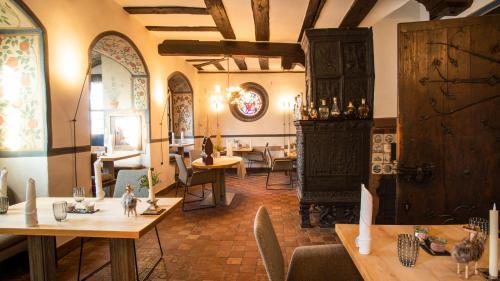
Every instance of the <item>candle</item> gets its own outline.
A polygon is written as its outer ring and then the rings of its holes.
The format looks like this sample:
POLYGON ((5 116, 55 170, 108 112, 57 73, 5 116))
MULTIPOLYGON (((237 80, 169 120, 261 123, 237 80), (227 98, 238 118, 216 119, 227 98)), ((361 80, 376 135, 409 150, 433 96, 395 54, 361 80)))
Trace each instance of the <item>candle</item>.
POLYGON ((252 142, 251 138, 250 140, 249 147, 251 149, 253 149, 252 142))
POLYGON ((175 143, 175 134, 173 131, 171 134, 172 144, 175 143))
POLYGON ((184 141, 184 133, 182 130, 180 135, 181 143, 185 142, 184 141))
POLYGON ((153 201, 155 200, 155 196, 153 186, 152 169, 148 169, 148 175, 147 173, 148 178, 149 192, 149 198, 147 198, 151 201, 153 201))
POLYGON ((492 277, 498 277, 498 220, 498 211, 494 203, 493 209, 489 211, 489 228, 490 226, 489 233, 489 275, 492 277))

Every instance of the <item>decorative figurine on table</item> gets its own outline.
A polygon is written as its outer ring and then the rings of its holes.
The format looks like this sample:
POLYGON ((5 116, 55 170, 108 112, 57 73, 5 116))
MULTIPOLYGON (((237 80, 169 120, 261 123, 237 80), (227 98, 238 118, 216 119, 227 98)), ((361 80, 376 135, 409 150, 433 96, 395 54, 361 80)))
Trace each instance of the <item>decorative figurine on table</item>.
POLYGON ((203 155, 202 158, 204 164, 207 165, 213 165, 213 159, 212 155, 213 151, 213 145, 209 137, 205 136, 203 140, 202 149, 203 153, 201 154, 203 155))
POLYGON ((137 201, 141 201, 134 195, 133 191, 133 187, 131 185, 127 185, 125 189, 126 189, 126 191, 121 198, 121 202, 122 206, 124 209, 124 214, 127 214, 128 217, 131 213, 137 216, 136 208, 137 206, 137 201))
POLYGON ((479 228, 472 225, 464 226, 464 230, 469 233, 469 237, 466 238, 454 246, 453 250, 451 254, 453 258, 457 263, 457 274, 461 273, 460 265, 465 263, 465 279, 469 278, 469 262, 475 262, 474 269, 474 274, 478 274, 477 263, 481 257, 484 251, 484 243, 486 238, 483 232, 479 231, 479 228))

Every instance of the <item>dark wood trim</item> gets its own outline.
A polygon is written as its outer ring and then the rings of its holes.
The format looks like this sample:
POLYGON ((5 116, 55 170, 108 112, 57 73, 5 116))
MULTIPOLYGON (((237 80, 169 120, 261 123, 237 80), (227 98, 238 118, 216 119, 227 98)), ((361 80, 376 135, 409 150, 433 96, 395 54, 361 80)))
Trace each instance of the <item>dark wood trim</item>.
POLYGON ((222 35, 226 39, 236 39, 236 37, 233 30, 228 17, 226 11, 222 2, 222 0, 204 0, 207 7, 207 11, 212 17, 215 23, 222 35))
POLYGON ((326 0, 310 0, 308 6, 306 13, 300 33, 297 42, 301 42, 305 29, 314 28, 316 22, 320 15, 321 11, 323 7, 326 2, 326 0))
POLYGON ((164 142, 168 142, 169 140, 169 138, 160 138, 156 139, 150 139, 149 143, 155 143, 164 142))
POLYGON ((245 57, 241 56, 232 56, 233 59, 235 63, 238 67, 239 70, 248 70, 248 69, 247 65, 245 61, 245 57))
POLYGON ((339 26, 340 27, 357 27, 363 20, 368 14, 376 3, 378 0, 355 0, 349 10, 344 17, 339 26))
POLYGON ((155 31, 174 32, 217 32, 219 31, 217 27, 209 26, 146 26, 146 28, 150 31, 155 31))
POLYGON ((225 69, 220 62, 216 62, 212 64, 217 68, 217 69, 221 71, 225 71, 225 69))
MULTIPOLYGON (((229 138, 248 137, 254 137, 258 138, 265 137, 294 137, 297 135, 293 134, 231 134, 227 135, 221 135, 221 137, 225 138, 229 138)), ((184 138, 186 139, 201 139, 205 137, 200 135, 196 135, 194 136, 188 136, 184 138)), ((216 135, 212 135, 209 137, 214 138, 216 137, 216 135)))
POLYGON ((458 15, 471 6, 473 0, 416 0, 425 6, 430 15, 431 20, 439 19, 445 16, 454 16, 458 15))
POLYGON ((74 148, 73 147, 69 147, 53 148, 46 154, 49 156, 54 156, 68 154, 74 153, 76 149, 76 153, 87 152, 88 152, 91 150, 91 146, 89 145, 85 145, 87 146, 78 146, 74 148))
POLYGON ((259 65, 261 70, 269 70, 269 59, 267 58, 259 58, 259 65))
POLYGON ((254 21, 255 29, 255 35, 256 41, 270 41, 269 13, 269 0, 251 0, 252 9, 254 21))
POLYGON ((186 59, 186 62, 204 62, 209 61, 215 59, 213 58, 200 58, 198 59, 186 59))
POLYGON ((192 7, 170 6, 165 6, 147 7, 135 6, 133 7, 130 6, 122 8, 130 14, 188 14, 205 15, 209 14, 206 8, 202 7, 192 7))
MULTIPOLYGON (((46 157, 70 154, 74 153, 75 148, 71 146, 72 147, 65 147, 51 148, 47 151, 0 151, 0 158, 9 158, 32 157, 46 157)), ((85 145, 76 147, 76 152, 79 153, 83 152, 87 152, 91 150, 91 145, 85 145)))
POLYGON ((281 57, 283 66, 283 61, 287 62, 284 69, 290 69, 295 64, 305 65, 305 56, 300 44, 296 43, 251 42, 245 41, 231 41, 227 40, 219 41, 180 40, 179 40, 166 40, 158 46, 158 54, 166 56, 221 56, 226 55, 252 57, 281 57))
POLYGON ((224 61, 227 59, 225 58, 222 58, 218 59, 214 59, 203 63, 192 65, 196 67, 196 68, 200 67, 201 68, 205 66, 211 65, 217 63, 221 63, 219 62, 224 61))
MULTIPOLYGON (((292 70, 294 71, 276 70, 271 70, 267 71, 229 71, 230 74, 288 74, 305 73, 305 71, 298 71, 292 70)), ((208 71, 202 70, 204 71, 198 71, 198 74, 221 74, 221 72, 219 71, 208 71)))
POLYGON ((500 13, 500 0, 496 0, 492 2, 491 2, 480 8, 474 12, 468 15, 468 17, 474 16, 478 16, 487 15, 496 14, 500 13))
POLYGON ((374 118, 374 127, 377 128, 396 128, 397 126, 397 118, 395 117, 387 117, 383 118, 374 118))

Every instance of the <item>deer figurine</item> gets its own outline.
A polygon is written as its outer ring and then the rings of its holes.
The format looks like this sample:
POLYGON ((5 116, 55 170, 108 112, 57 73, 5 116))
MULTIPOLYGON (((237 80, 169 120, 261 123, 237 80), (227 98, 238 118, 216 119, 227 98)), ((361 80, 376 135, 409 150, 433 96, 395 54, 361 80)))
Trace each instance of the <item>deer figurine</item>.
POLYGON ((474 269, 474 274, 477 275, 478 274, 477 265, 478 260, 480 259, 484 251, 484 242, 486 238, 485 234, 476 227, 469 225, 468 226, 464 226, 464 230, 469 233, 469 237, 466 238, 454 246, 453 250, 451 254, 457 263, 457 274, 461 273, 460 265, 465 263, 465 279, 469 278, 469 262, 475 262, 474 269))
POLYGON ((124 209, 124 214, 127 214, 129 217, 131 213, 137 216, 137 212, 136 209, 137 205, 137 201, 141 201, 134 195, 133 191, 133 187, 131 185, 127 185, 125 189, 126 189, 126 191, 123 195, 121 199, 121 203, 124 209))

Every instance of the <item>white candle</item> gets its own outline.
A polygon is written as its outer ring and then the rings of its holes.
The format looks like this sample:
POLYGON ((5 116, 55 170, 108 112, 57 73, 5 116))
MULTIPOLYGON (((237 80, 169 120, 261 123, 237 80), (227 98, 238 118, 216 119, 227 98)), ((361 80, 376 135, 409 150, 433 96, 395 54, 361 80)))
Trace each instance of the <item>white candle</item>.
POLYGON ((147 198, 151 201, 154 201, 155 197, 153 186, 152 169, 150 169, 152 168, 148 169, 148 176, 149 194, 149 198, 147 198))
POLYGON ((173 131, 171 134, 172 144, 176 143, 175 142, 175 134, 173 131))
POLYGON ((494 203, 493 209, 489 211, 489 227, 490 225, 489 234, 489 275, 493 277, 498 277, 498 211, 494 203))
POLYGON ((253 149, 252 143, 252 139, 250 139, 249 148, 252 149, 253 149))
POLYGON ((181 143, 185 142, 184 141, 184 133, 182 130, 180 135, 181 143))

